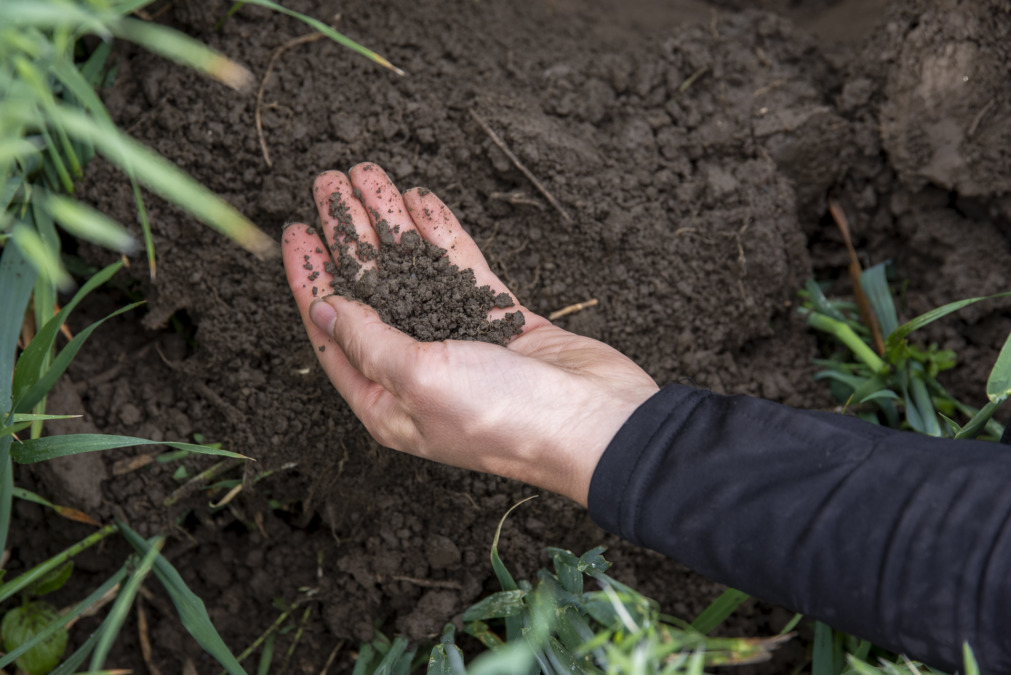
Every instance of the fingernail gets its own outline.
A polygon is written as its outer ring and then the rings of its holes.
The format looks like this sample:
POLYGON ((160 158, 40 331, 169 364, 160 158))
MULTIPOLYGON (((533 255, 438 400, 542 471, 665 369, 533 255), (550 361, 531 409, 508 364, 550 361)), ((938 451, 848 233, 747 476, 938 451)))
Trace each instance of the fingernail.
POLYGON ((313 301, 310 307, 310 317, 312 321, 320 330, 324 331, 327 335, 332 336, 334 324, 337 318, 335 309, 327 302, 324 299, 320 298, 313 301))

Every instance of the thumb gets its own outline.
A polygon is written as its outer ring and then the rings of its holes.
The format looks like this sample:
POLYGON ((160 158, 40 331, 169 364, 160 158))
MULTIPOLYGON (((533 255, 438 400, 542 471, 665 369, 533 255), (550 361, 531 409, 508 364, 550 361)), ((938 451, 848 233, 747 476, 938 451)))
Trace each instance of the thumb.
POLYGON ((383 322, 374 309, 362 303, 352 301, 338 295, 332 295, 312 301, 309 313, 314 325, 333 337, 351 364, 368 379, 379 384, 391 392, 396 392, 399 384, 405 380, 417 362, 416 353, 420 343, 397 329, 383 322))

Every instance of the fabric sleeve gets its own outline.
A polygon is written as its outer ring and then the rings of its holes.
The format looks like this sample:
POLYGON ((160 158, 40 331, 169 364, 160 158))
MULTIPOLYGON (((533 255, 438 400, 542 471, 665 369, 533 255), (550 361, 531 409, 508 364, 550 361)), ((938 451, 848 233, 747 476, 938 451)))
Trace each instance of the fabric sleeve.
POLYGON ((796 410, 757 398, 724 396, 675 384, 661 390, 634 413, 610 443, 595 470, 589 492, 590 516, 607 531, 673 558, 708 577, 942 669, 961 670, 961 643, 969 641, 984 673, 1011 673, 1011 448, 994 443, 944 440, 888 429, 842 415, 796 410))

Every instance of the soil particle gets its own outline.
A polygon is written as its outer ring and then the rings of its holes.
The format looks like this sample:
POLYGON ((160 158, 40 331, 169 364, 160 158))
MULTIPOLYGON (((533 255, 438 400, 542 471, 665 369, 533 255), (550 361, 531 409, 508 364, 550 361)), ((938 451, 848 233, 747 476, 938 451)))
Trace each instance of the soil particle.
POLYGON ((330 284, 336 294, 371 305, 384 322, 421 341, 472 340, 504 345, 521 331, 524 321, 523 312, 508 312, 501 318, 488 320, 488 312, 494 308, 504 309, 515 305, 508 293, 495 294, 488 285, 478 286, 472 269, 462 269, 448 261, 447 251, 424 239, 414 230, 398 233, 399 226, 393 227, 374 210, 375 227, 381 246, 377 249, 359 238, 343 196, 338 192, 330 196, 330 214, 337 222, 334 233, 335 251, 339 263, 328 269, 334 276, 330 284), (376 262, 364 269, 362 264, 376 262))

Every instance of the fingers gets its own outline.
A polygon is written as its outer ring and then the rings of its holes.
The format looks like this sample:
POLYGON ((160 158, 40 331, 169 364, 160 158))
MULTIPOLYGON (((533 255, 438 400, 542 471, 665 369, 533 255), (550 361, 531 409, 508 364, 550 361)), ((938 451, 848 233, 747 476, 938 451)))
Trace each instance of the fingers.
POLYGON ((377 164, 361 163, 349 170, 350 183, 358 190, 358 195, 381 242, 385 244, 400 241, 400 236, 405 232, 416 229, 413 221, 405 206, 402 196, 386 173, 377 164))
POLYGON ((318 175, 313 184, 313 196, 319 213, 322 230, 335 263, 341 268, 345 277, 353 271, 360 275, 357 265, 367 268, 375 265, 370 252, 359 250, 370 246, 373 252, 379 247, 379 240, 363 204, 355 195, 356 190, 344 174, 337 171, 327 171, 318 175), (355 232, 360 243, 352 243, 355 232))
POLYGON ((319 321, 326 310, 318 305, 327 304, 333 309, 333 314, 326 314, 325 321, 333 338, 349 362, 361 375, 396 395, 401 394, 415 373, 422 345, 404 333, 383 322, 375 310, 364 304, 348 300, 332 294, 316 305, 313 319, 319 321))
MULTIPOLYGON (((307 334, 322 368, 342 397, 377 440, 389 447, 402 448, 412 442, 416 429, 397 397, 379 381, 370 380, 346 355, 332 335, 337 317, 320 317, 320 305, 331 306, 318 300, 331 292, 329 284, 332 277, 324 268, 324 263, 331 259, 315 229, 296 222, 286 227, 282 236, 283 259, 287 278, 301 316, 307 334)), ((355 328, 346 321, 341 323, 343 332, 354 332, 355 328)), ((361 359, 361 345, 355 345, 353 354, 361 359)), ((352 323, 360 317, 359 313, 349 317, 352 323)), ((368 363, 369 372, 377 372, 372 364, 368 363)), ((363 307, 347 301, 340 299, 352 307, 363 307)))
POLYGON ((488 285, 495 294, 508 293, 515 306, 503 309, 494 309, 488 314, 491 319, 500 318, 507 313, 522 309, 526 316, 523 332, 548 324, 547 320, 522 307, 516 297, 491 269, 476 243, 464 229, 450 209, 432 192, 423 188, 414 188, 407 191, 403 197, 406 208, 419 231, 425 239, 446 250, 450 261, 461 269, 472 268, 478 286, 488 285))

